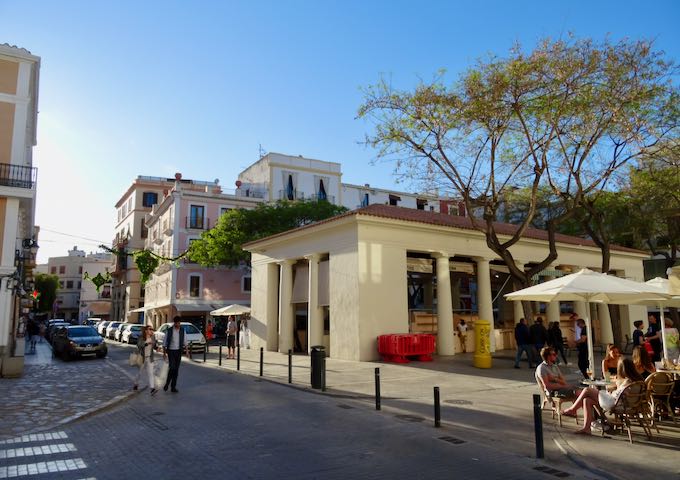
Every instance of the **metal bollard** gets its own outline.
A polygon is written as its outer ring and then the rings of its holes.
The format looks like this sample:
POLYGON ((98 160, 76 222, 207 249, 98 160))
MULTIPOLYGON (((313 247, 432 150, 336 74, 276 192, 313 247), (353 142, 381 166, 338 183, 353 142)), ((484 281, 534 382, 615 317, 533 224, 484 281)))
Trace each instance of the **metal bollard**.
POLYGON ((376 410, 381 410, 381 405, 380 382, 380 369, 376 367, 375 370, 375 406, 376 410))
POLYGON ((263 375, 263 347, 261 347, 260 350, 260 363, 259 376, 262 377, 263 375))
POLYGON ((221 366, 222 366, 222 345, 220 341, 219 346, 219 356, 218 365, 221 366))
POLYGON ((203 356, 203 363, 206 363, 207 349, 207 343, 204 349, 203 356))
POLYGON ((535 432, 536 450, 536 458, 544 458, 543 430, 542 425, 542 419, 541 398, 539 394, 533 394, 533 401, 534 423, 535 432))
POLYGON ((290 348, 288 351, 288 383, 292 385, 292 351, 290 348))
POLYGON ((241 370, 240 369, 240 343, 238 343, 236 348, 237 350, 237 371, 241 370))
POLYGON ((193 360, 192 353, 193 355, 193 349, 192 342, 189 342, 189 359, 192 360, 193 360))
POLYGON ((440 398, 440 392, 439 387, 434 387, 434 424, 435 428, 441 428, 441 421, 440 398))

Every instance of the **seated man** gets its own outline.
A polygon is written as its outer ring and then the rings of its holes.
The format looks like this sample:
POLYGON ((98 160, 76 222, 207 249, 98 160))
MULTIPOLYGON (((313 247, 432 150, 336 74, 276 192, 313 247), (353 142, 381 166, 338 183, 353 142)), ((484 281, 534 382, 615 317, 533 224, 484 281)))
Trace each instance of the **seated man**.
POLYGON ((538 365, 535 372, 535 376, 545 387, 547 396, 553 396, 561 398, 570 398, 578 396, 581 390, 575 385, 571 385, 567 383, 558 366, 554 363, 557 358, 557 352, 551 347, 543 347, 540 353, 543 362, 538 365))

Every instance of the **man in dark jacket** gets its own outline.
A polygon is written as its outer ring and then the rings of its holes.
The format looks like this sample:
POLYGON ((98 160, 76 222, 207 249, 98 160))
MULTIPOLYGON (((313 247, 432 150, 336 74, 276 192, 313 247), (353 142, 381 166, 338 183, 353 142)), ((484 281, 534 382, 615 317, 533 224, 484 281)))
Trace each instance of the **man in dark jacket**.
POLYGON ((526 352, 529 368, 533 368, 532 363, 532 348, 530 341, 529 329, 524 318, 521 318, 519 323, 516 325, 514 334, 517 346, 517 350, 514 368, 520 368, 519 363, 521 359, 522 352, 526 352))
POLYGON ((178 393, 176 386, 179 368, 181 360, 182 351, 186 348, 184 330, 181 326, 181 317, 175 316, 173 319, 173 326, 166 331, 166 335, 164 341, 164 359, 168 359, 169 365, 168 375, 164 387, 164 391, 168 390, 169 385, 173 393, 178 393))
POLYGON ((538 360, 540 357, 540 352, 547 342, 548 336, 547 329, 543 325, 543 320, 540 316, 536 318, 535 322, 529 329, 530 342, 532 345, 534 350, 533 353, 533 358, 537 359, 536 363, 540 363, 538 360))

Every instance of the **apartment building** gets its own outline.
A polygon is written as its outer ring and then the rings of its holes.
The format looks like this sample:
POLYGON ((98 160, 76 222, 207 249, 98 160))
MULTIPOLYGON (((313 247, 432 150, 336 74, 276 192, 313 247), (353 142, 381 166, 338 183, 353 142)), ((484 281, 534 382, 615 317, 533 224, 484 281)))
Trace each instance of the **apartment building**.
POLYGON ((6 377, 19 376, 23 373, 25 343, 23 339, 26 317, 31 309, 32 301, 23 293, 32 289, 32 270, 35 266, 38 229, 34 226, 37 170, 33 165, 32 151, 36 143, 40 59, 25 49, 4 44, 0 46, 0 376, 6 377))
POLYGON ((48 258, 48 274, 59 277, 59 283, 55 303, 52 310, 52 318, 62 318, 70 322, 77 322, 79 319, 80 297, 80 292, 82 287, 83 265, 86 260, 86 252, 74 246, 72 250, 69 250, 66 256, 52 257, 48 258))
POLYGON ((86 256, 82 266, 82 279, 79 297, 79 311, 78 316, 80 323, 91 317, 100 318, 104 320, 109 320, 111 311, 111 300, 112 290, 110 272, 112 268, 112 255, 108 253, 94 253, 86 256), (92 279, 97 278, 98 274, 101 279, 109 279, 106 283, 101 284, 98 289, 92 279))

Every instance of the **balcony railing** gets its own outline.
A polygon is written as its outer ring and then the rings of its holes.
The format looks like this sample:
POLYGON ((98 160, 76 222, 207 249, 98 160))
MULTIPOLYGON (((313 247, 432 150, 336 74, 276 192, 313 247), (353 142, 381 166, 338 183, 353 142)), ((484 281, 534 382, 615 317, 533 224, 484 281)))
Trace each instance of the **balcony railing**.
POLYGON ((291 192, 290 192, 286 189, 284 190, 279 190, 279 197, 277 197, 281 200, 304 200, 304 192, 299 192, 295 189, 291 192))
POLYGON ((315 201, 326 201, 332 204, 336 203, 335 202, 335 197, 332 195, 324 195, 314 194, 309 197, 310 200, 315 201))
POLYGON ((0 185, 21 188, 32 189, 37 179, 37 168, 10 164, 0 163, 0 185))
POLYGON ((208 218, 187 216, 185 219, 185 228, 189 229, 208 230, 210 229, 210 221, 208 218))

